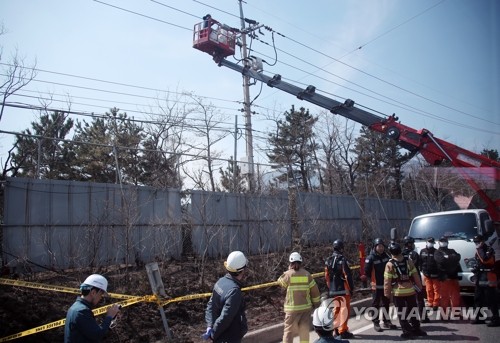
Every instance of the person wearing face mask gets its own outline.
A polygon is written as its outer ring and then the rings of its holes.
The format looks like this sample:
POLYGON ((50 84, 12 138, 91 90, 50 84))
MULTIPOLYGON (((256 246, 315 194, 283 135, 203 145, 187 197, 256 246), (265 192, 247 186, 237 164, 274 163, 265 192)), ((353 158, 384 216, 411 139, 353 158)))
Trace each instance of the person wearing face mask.
POLYGON ((448 248, 448 239, 444 236, 439 239, 439 248, 435 251, 434 256, 438 269, 438 278, 440 282, 440 307, 447 313, 451 313, 446 309, 451 308, 458 308, 460 305, 460 296, 459 277, 458 273, 462 271, 460 265, 461 255, 453 249, 448 248))
MULTIPOLYGON (((477 264, 473 271, 476 276, 476 286, 474 298, 476 308, 488 306, 492 314, 491 321, 486 325, 489 327, 496 327, 500 326, 500 320, 498 310, 498 304, 495 300, 496 295, 495 290, 497 283, 496 275, 494 271, 495 251, 484 242, 484 236, 478 235, 472 239, 476 246, 476 252, 475 257, 477 264)), ((478 318, 474 319, 471 324, 481 324, 486 322, 478 318)))
POLYGON ((435 245, 435 239, 432 237, 428 237, 426 244, 426 248, 422 249, 420 253, 421 266, 422 272, 424 275, 424 279, 427 296, 428 306, 433 308, 433 310, 437 310, 439 306, 440 300, 440 283, 438 279, 438 271, 437 264, 434 258, 434 254, 436 250, 435 245))

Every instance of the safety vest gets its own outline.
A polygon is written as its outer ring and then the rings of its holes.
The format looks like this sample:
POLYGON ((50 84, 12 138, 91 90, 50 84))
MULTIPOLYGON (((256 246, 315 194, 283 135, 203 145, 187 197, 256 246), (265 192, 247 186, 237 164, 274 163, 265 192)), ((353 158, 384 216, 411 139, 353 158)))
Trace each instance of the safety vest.
POLYGON ((384 275, 384 293, 387 295, 392 292, 395 296, 408 296, 416 294, 414 284, 415 280, 413 276, 417 273, 416 269, 411 260, 404 257, 399 261, 393 258, 386 264, 384 275))
POLYGON ((309 272, 302 268, 298 270, 290 269, 280 276, 277 282, 282 287, 287 289, 284 305, 284 313, 300 312, 304 312, 312 309, 313 305, 317 307, 320 303, 320 295, 319 288, 309 272))

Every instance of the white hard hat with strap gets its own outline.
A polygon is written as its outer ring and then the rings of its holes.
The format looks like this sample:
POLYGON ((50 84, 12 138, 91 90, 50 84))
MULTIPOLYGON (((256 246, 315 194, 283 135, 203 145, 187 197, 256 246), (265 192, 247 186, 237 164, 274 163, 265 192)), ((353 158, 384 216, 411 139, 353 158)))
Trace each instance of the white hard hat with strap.
POLYGON ((240 251, 234 251, 229 254, 229 255, 227 259, 224 263, 225 268, 230 272, 235 272, 233 273, 239 272, 245 268, 248 262, 248 261, 244 254, 240 251))
POLYGON ((84 290, 85 289, 90 289, 93 287, 100 289, 106 293, 107 293, 107 290, 108 282, 106 278, 99 274, 93 274, 89 276, 88 276, 85 281, 81 284, 80 289, 84 290))

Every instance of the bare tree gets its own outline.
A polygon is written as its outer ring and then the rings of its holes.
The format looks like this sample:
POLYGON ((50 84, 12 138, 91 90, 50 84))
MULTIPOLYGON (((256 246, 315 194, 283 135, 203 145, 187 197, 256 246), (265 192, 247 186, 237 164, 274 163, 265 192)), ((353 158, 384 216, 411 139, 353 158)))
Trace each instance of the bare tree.
MULTIPOLYGON (((25 62, 25 58, 20 56, 17 48, 10 59, 11 60, 4 61, 3 47, 0 45, 0 68, 1 72, 0 79, 0 96, 2 100, 0 107, 0 122, 1 122, 5 109, 7 99, 11 96, 30 83, 36 76, 36 60, 31 66, 27 66, 25 62)), ((15 147, 9 149, 7 157, 3 164, 2 178, 5 178, 6 172, 9 168, 9 164, 15 147)), ((4 26, 0 24, 0 36, 6 34, 7 32, 4 26)))
MULTIPOLYGON (((0 86, 0 95, 2 99, 2 103, 0 109, 0 122, 2 118, 6 104, 6 99, 21 89, 30 83, 37 75, 35 67, 36 63, 35 61, 31 67, 26 66, 25 58, 20 56, 17 49, 10 59, 11 60, 1 64, 2 72, 2 78, 0 86)), ((4 62, 2 52, 0 48, 0 61, 4 62)))
POLYGON ((346 119, 339 119, 325 112, 321 119, 321 125, 317 125, 320 129, 318 136, 320 137, 320 144, 322 151, 324 174, 324 181, 326 184, 328 192, 332 194, 338 193, 343 194, 350 194, 354 187, 356 179, 356 172, 359 166, 359 162, 351 152, 355 143, 354 123, 346 119))
POLYGON ((187 175, 195 182, 196 186, 205 189, 204 186, 208 184, 211 191, 217 191, 217 186, 215 178, 217 170, 221 166, 220 159, 221 153, 215 149, 215 145, 228 136, 232 131, 219 127, 220 124, 228 120, 228 116, 217 110, 213 104, 205 104, 201 98, 194 96, 190 96, 196 106, 192 113, 198 112, 201 117, 197 120, 190 120, 190 130, 201 140, 200 144, 194 143, 186 142, 191 149, 197 153, 198 159, 205 162, 204 166, 200 168, 195 168, 190 171, 184 168, 187 175), (206 177, 207 183, 203 182, 206 177))
POLYGON ((186 122, 186 118, 193 111, 192 106, 187 103, 184 99, 189 95, 176 92, 166 92, 166 94, 162 99, 158 99, 156 104, 159 111, 151 109, 148 113, 153 122, 145 125, 146 140, 144 146, 148 149, 144 154, 144 164, 147 164, 147 168, 144 168, 145 172, 153 182, 152 186, 163 188, 170 187, 181 188, 182 184, 182 179, 180 173, 180 167, 182 163, 187 163, 181 160, 182 156, 189 156, 190 148, 185 145, 186 122))

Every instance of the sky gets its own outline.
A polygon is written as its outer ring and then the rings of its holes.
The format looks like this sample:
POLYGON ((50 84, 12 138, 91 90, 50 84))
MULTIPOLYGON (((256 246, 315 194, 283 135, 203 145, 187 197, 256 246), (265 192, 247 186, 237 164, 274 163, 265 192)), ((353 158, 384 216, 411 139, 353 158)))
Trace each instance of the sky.
MULTIPOLYGON (((274 29, 275 56, 270 32, 265 30, 258 37, 268 45, 254 39, 251 43, 251 54, 262 58, 274 66, 263 64, 266 75, 280 74, 288 82, 304 87, 311 83, 320 92, 341 102, 348 98, 382 116, 396 114, 402 123, 416 129, 427 128, 437 137, 477 153, 484 149, 500 149, 500 2, 493 0, 321 0, 309 2, 294 0, 246 0, 242 5, 244 16, 274 29)), ((237 115, 239 129, 244 130, 245 120, 241 112, 243 95, 241 74, 215 64, 210 56, 192 47, 193 27, 206 14, 232 27, 241 27, 238 0, 101 0, 0 0, 0 21, 6 33, 0 36, 2 74, 14 53, 23 58, 26 65, 36 64, 38 71, 35 80, 7 102, 40 106, 39 97, 53 97, 49 107, 67 110, 70 102, 72 111, 102 113, 114 106, 136 118, 146 118, 144 113, 155 107, 158 99, 166 96, 173 98, 181 92, 191 92, 217 107, 227 119, 219 125, 232 133, 237 115)), ((307 108, 315 115, 326 115, 322 109, 277 90, 258 84, 250 87, 251 100, 260 94, 253 102, 254 162, 265 163, 265 136, 273 124, 268 117, 281 115, 293 105, 307 108)), ((7 107, 0 123, 0 131, 21 132, 39 117, 36 111, 7 107)), ((14 143, 14 135, 0 133, 0 158, 3 165, 5 153, 14 143)), ((229 135, 218 147, 226 159, 234 155, 234 135, 229 135)), ((237 159, 246 156, 244 134, 237 139, 237 159)), ((84 117, 74 115, 74 119, 89 120, 84 117)))

